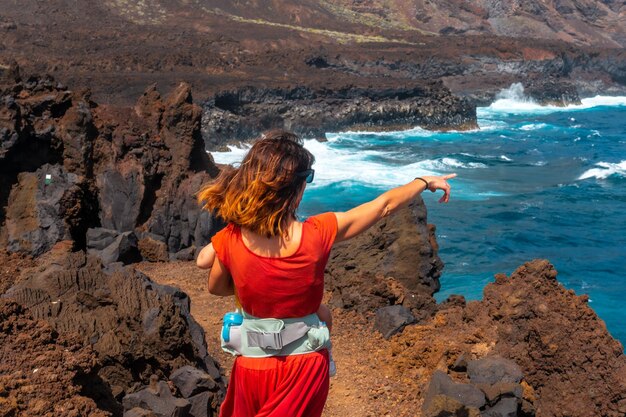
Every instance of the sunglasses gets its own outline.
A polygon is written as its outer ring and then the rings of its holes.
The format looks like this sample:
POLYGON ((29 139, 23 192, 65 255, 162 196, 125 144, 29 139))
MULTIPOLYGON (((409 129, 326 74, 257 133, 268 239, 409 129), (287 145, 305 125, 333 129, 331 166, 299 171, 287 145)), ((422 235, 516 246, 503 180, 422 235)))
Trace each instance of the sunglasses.
POLYGON ((300 178, 305 177, 306 177, 306 183, 312 183, 314 178, 314 169, 308 169, 303 171, 298 172, 297 171, 295 175, 300 178))

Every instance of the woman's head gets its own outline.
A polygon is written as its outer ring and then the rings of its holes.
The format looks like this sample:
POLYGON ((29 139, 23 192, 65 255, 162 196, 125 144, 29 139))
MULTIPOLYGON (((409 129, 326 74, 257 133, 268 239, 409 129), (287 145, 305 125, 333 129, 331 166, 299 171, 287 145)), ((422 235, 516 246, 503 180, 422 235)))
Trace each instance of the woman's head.
POLYGON ((302 146, 302 141, 293 133, 282 131, 270 131, 255 142, 238 168, 229 167, 223 170, 214 183, 210 184, 200 191, 198 199, 205 209, 215 212, 226 221, 251 230, 256 233, 269 237, 282 234, 288 221, 294 218, 306 182, 307 172, 314 162, 314 156, 302 146))

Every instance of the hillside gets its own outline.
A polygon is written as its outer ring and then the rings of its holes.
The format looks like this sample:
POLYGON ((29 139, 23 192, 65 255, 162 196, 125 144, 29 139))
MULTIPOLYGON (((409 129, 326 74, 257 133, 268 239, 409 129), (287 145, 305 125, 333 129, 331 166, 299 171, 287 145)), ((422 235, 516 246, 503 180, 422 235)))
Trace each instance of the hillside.
POLYGON ((568 77, 578 81, 582 91, 604 90, 625 84, 626 19, 623 4, 617 1, 565 0, 552 2, 532 1, 418 1, 394 0, 362 1, 288 0, 253 1, 199 0, 110 0, 94 3, 84 1, 54 0, 44 2, 0 0, 0 64, 7 66, 13 59, 27 72, 48 72, 71 85, 91 88, 99 101, 128 103, 154 82, 166 91, 182 80, 190 82, 201 100, 218 91, 244 84, 265 86, 322 85, 331 88, 355 84, 362 87, 410 84, 419 79, 441 79, 456 93, 474 92, 488 87, 497 89, 521 78, 568 77))

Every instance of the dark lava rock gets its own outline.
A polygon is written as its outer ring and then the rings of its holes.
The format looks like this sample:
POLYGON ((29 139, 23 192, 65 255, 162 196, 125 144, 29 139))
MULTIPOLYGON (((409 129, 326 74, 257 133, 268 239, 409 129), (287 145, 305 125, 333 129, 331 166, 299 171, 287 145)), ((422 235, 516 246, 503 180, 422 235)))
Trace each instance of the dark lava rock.
POLYGON ((215 390, 216 384, 212 377, 205 372, 191 366, 184 366, 170 374, 170 379, 178 389, 184 398, 189 398, 200 392, 210 390, 215 390))
POLYGON ((417 321, 409 309, 399 305, 393 305, 380 308, 376 311, 376 315, 374 327, 382 334, 385 339, 389 339, 393 335, 402 331, 405 326, 412 324, 417 321))
POLYGON ((543 105, 565 106, 575 104, 582 104, 577 89, 571 82, 562 79, 546 78, 541 79, 530 80, 525 83, 524 88, 525 93, 529 95, 535 101, 543 105))
POLYGON ((117 237, 120 233, 116 230, 109 229, 98 227, 96 228, 91 228, 87 230, 86 241, 88 250, 97 250, 99 251, 104 249, 114 242, 117 237))
POLYGON ((502 398, 495 406, 487 408, 487 409, 481 412, 481 417, 518 417, 518 409, 520 402, 519 398, 511 397, 508 398, 502 398))
MULTIPOLYGON (((180 84, 166 99, 162 99, 154 86, 147 89, 132 109, 100 106, 91 101, 88 91, 70 92, 49 77, 13 78, 7 76, 0 79, 0 236, 10 251, 26 252, 38 256, 48 250, 57 242, 72 239, 80 250, 87 247, 87 229, 100 227, 118 232, 148 233, 167 244, 167 252, 176 253, 187 248, 205 246, 220 225, 194 201, 198 190, 218 174, 218 170, 205 151, 200 129, 201 109, 193 103, 189 84, 180 84)), ((124 246, 133 238, 126 236, 105 257, 105 262, 132 262, 140 257, 117 254, 117 247, 124 246)), ((97 236, 91 235, 92 249, 96 249, 97 236)), ((106 250, 99 242, 97 250, 106 250)))
POLYGON ((465 407, 465 415, 477 415, 478 410, 485 405, 485 397, 482 391, 476 387, 470 384, 456 383, 446 374, 440 371, 435 371, 432 377, 424 397, 423 412, 425 416, 456 415, 464 415, 459 413, 458 409, 465 407), (447 397, 454 401, 441 400, 441 397, 447 397), (458 404, 464 406, 460 408, 458 404), (454 409, 449 409, 451 405, 454 409), (447 412, 453 414, 444 414, 447 412))
POLYGON ((426 207, 419 196, 410 206, 389 217, 382 220, 366 232, 348 241, 337 244, 333 249, 327 269, 327 283, 333 294, 330 303, 334 306, 363 312, 372 311, 385 306, 399 304, 409 309, 419 322, 430 317, 437 308, 432 295, 439 287, 439 278, 443 265, 437 254, 438 249, 434 234, 434 228, 426 222, 426 207))
POLYGON ((67 172, 62 166, 45 164, 34 172, 24 172, 17 174, 17 182, 12 188, 6 213, 6 221, 4 227, 6 231, 7 249, 12 252, 22 252, 37 256, 51 249, 56 242, 63 240, 70 240, 82 234, 80 238, 84 243, 85 223, 89 218, 89 195, 88 186, 78 175, 67 172))
POLYGON ((104 265, 120 262, 124 265, 140 261, 141 257, 138 247, 138 240, 134 232, 119 232, 115 230, 100 228, 88 229, 87 238, 87 243, 88 253, 99 257, 104 265))
POLYGON ((210 392, 203 392, 189 398, 188 399, 191 405, 190 415, 194 417, 209 417, 213 416, 212 410, 216 409, 217 405, 210 402, 215 400, 210 392))
MULTIPOLYGON (((167 383, 163 381, 151 383, 151 386, 140 391, 125 396, 123 400, 124 411, 131 411, 137 408, 152 412, 156 417, 187 417, 191 408, 191 404, 186 399, 178 398, 173 396, 167 383)), ((123 416, 129 415, 125 412, 123 416)))
POLYGON ((2 296, 15 299, 35 317, 46 320, 60 332, 74 332, 81 335, 83 344, 92 348, 97 357, 97 365, 92 373, 84 376, 84 381, 89 381, 84 394, 95 399, 101 409, 120 414, 121 406, 118 401, 125 394, 132 393, 138 383, 147 385, 153 373, 164 381, 175 370, 185 366, 192 366, 199 369, 214 381, 212 385, 206 381, 204 387, 208 388, 214 405, 218 404, 223 394, 224 385, 215 361, 208 355, 203 330, 190 314, 189 297, 178 289, 156 284, 140 273, 128 267, 113 268, 107 273, 102 267, 99 259, 81 252, 70 252, 58 244, 53 250, 39 259, 39 265, 23 271, 18 283, 2 296))
POLYGON ((519 383, 523 376, 521 369, 516 363, 498 356, 491 356, 468 362, 467 371, 470 380, 475 384, 485 383, 493 385, 499 382, 519 383))
MULTIPOLYGON (((314 89, 300 86, 290 89, 279 89, 248 87, 218 93, 204 104, 203 125, 203 134, 208 149, 212 150, 220 147, 225 143, 236 141, 247 141, 257 138, 264 131, 272 129, 286 129, 306 138, 325 138, 325 133, 346 130, 376 130, 408 128, 418 126, 433 129, 466 129, 476 127, 476 110, 469 100, 455 96, 440 82, 424 82, 414 81, 414 86, 384 89, 360 88, 351 85, 332 89, 314 89)), ((309 63, 319 68, 324 65, 324 60, 314 59, 309 63)))
POLYGON ((474 384, 478 387, 483 391, 489 404, 493 405, 498 402, 501 398, 506 397, 513 397, 517 398, 521 400, 523 395, 523 389, 520 384, 509 382, 501 381, 492 385, 484 383, 474 384))

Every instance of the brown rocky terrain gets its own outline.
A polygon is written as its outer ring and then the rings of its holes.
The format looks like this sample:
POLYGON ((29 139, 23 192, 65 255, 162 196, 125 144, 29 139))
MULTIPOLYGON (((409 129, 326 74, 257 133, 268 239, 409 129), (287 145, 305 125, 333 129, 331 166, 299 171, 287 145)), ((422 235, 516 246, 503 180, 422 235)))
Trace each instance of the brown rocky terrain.
POLYGON ((399 80, 409 81, 418 78, 498 76, 506 83, 511 76, 541 72, 567 76, 572 70, 593 71, 593 66, 611 76, 608 59, 619 67, 623 77, 623 51, 615 58, 616 49, 606 54, 607 47, 624 49, 626 26, 622 3, 590 0, 549 2, 437 1, 369 1, 275 0, 271 2, 234 2, 218 0, 152 0, 148 1, 112 0, 96 4, 63 0, 55 0, 44 3, 28 0, 17 6, 9 0, 2 0, 0 57, 7 63, 12 58, 29 71, 50 72, 73 85, 88 86, 94 90, 98 99, 132 101, 149 83, 158 82, 167 90, 183 79, 193 84, 201 99, 225 87, 238 87, 244 84, 272 86, 323 85, 330 87, 352 84, 363 87, 370 85, 395 86, 399 80), (327 59, 327 65, 315 57, 319 55, 327 59))
MULTIPOLYGON (((23 77, 15 66, 0 73, 0 243, 1 322, 0 406, 6 415, 147 415, 214 416, 223 395, 231 359, 218 350, 220 316, 232 306, 232 300, 211 298, 206 291, 206 274, 188 261, 221 225, 211 214, 200 211, 193 195, 219 171, 206 152, 200 130, 201 108, 193 103, 189 85, 182 84, 163 99, 154 87, 147 88, 133 108, 96 104, 87 91, 72 91, 48 77, 23 77), (138 266, 124 266, 142 260, 138 266)), ((339 369, 325 413, 329 416, 361 415, 434 416, 623 416, 626 411, 626 355, 587 304, 587 298, 564 289, 556 279, 556 270, 546 261, 533 261, 522 266, 509 277, 499 275, 485 289, 483 300, 467 303, 458 295, 437 306, 432 296, 440 285, 441 264, 433 225, 428 225, 425 204, 419 199, 402 212, 375 225, 368 233, 334 248, 327 270, 327 299, 336 317, 332 340, 339 369)))
MULTIPOLYGON (((205 104, 204 136, 208 144, 223 143, 223 139, 247 139, 270 127, 287 127, 309 135, 318 137, 322 131, 352 128, 395 128, 418 124, 427 127, 469 127, 474 121, 461 102, 461 120, 441 118, 452 108, 446 106, 433 117, 414 110, 429 105, 420 94, 406 94, 411 91, 422 91, 440 80, 454 95, 463 95, 480 104, 492 99, 495 93, 517 81, 534 88, 540 101, 567 103, 579 95, 625 93, 626 67, 624 5, 619 1, 561 0, 554 2, 524 1, 359 1, 285 0, 237 2, 218 0, 112 0, 96 3, 64 0, 15 2, 0 0, 0 64, 7 66, 14 60, 29 73, 50 73, 76 87, 90 87, 97 102, 131 105, 147 86, 156 83, 160 91, 170 91, 182 80, 193 86, 198 103, 205 104), (237 97, 248 96, 241 106, 231 101, 225 109, 219 101, 233 92, 237 97), (362 101, 346 100, 345 92, 354 90, 362 101), (301 88, 309 92, 290 99, 301 88), (377 95, 385 98, 382 103, 370 98, 377 95), (553 87, 543 87, 548 80, 553 87)), ((447 91, 434 87, 432 99, 447 91)))

